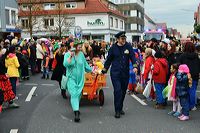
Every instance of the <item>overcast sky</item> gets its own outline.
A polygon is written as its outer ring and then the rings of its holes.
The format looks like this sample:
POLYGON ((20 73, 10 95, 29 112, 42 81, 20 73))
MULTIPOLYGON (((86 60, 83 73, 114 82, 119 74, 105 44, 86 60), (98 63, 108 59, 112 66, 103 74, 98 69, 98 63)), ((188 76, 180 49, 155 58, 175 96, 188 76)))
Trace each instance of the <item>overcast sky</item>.
POLYGON ((194 13, 197 9, 198 5, 200 2, 200 0, 145 0, 145 10, 146 14, 156 22, 166 22, 168 27, 170 27, 177 28, 184 36, 193 31, 194 19, 194 13))

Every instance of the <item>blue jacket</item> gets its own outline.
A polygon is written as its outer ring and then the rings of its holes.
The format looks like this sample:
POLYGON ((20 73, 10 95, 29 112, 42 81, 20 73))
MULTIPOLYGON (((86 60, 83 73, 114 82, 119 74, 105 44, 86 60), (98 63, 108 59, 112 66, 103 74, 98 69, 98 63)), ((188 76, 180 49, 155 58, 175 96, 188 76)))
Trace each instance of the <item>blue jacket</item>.
POLYGON ((188 91, 189 87, 188 78, 187 74, 183 73, 179 73, 179 71, 176 75, 177 80, 176 87, 176 92, 177 96, 180 96, 178 97, 183 96, 184 96, 188 95, 188 91))
POLYGON ((123 46, 118 46, 116 42, 115 45, 114 43, 110 49, 109 48, 108 56, 104 65, 104 67, 107 71, 109 68, 111 64, 111 77, 124 78, 129 78, 129 60, 131 60, 131 61, 134 65, 136 61, 134 52, 132 46, 128 43, 127 43, 123 46))

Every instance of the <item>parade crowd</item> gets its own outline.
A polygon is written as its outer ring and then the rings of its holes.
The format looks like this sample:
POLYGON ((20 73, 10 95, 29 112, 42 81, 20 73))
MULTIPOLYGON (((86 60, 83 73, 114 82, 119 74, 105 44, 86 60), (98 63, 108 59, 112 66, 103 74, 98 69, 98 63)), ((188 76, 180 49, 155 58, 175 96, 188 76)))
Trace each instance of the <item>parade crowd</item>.
POLYGON ((18 82, 22 82, 25 80, 30 80, 33 75, 41 74, 41 78, 45 80, 49 79, 58 81, 60 87, 61 95, 64 99, 68 99, 67 92, 69 93, 71 105, 75 115, 74 122, 80 122, 80 112, 79 105, 81 98, 85 80, 85 73, 106 74, 111 66, 110 73, 114 91, 115 118, 119 118, 125 114, 123 107, 123 103, 126 94, 136 94, 140 93, 144 95, 148 101, 155 102, 155 109, 164 109, 167 105, 168 102, 172 102, 173 106, 171 111, 167 114, 178 118, 180 121, 190 120, 189 112, 197 110, 197 106, 198 98, 196 94, 198 84, 200 69, 200 44, 198 38, 192 38, 186 42, 182 42, 173 37, 166 38, 162 40, 157 40, 153 37, 151 40, 138 43, 130 43, 126 42, 126 37, 125 32, 121 32, 115 35, 117 41, 112 43, 108 43, 104 41, 86 40, 82 39, 82 40, 77 39, 72 36, 63 37, 62 39, 39 38, 35 37, 28 39, 18 38, 12 33, 2 40, 0 40, 0 113, 6 108, 17 108, 20 106, 14 102, 18 99, 17 94, 18 82), (64 85, 63 83, 64 77, 66 80, 64 85))

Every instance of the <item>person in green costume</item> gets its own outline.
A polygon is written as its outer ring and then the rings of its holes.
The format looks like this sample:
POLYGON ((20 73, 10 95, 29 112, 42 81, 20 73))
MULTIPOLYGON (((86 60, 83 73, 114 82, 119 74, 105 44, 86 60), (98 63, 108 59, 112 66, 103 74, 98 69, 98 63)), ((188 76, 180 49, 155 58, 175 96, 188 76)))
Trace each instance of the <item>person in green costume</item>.
POLYGON ((85 72, 91 72, 92 70, 88 63, 87 62, 84 55, 81 50, 82 50, 82 46, 83 42, 79 42, 77 40, 74 44, 75 49, 71 49, 71 51, 67 52, 64 57, 64 61, 63 64, 66 68, 66 76, 68 77, 67 86, 68 91, 71 97, 71 105, 73 110, 75 114, 74 122, 79 122, 80 120, 79 114, 80 115, 79 109, 79 105, 83 88, 84 86, 85 76, 85 72))

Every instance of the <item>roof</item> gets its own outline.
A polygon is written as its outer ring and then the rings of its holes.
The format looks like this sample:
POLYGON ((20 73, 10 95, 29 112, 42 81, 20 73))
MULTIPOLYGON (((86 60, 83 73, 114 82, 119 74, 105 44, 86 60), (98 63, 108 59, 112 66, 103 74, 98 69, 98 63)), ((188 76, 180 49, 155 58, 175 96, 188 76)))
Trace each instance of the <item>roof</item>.
POLYGON ((43 3, 51 3, 54 2, 52 3, 63 2, 74 2, 83 1, 87 1, 85 0, 17 0, 18 4, 27 4, 32 3, 30 4, 43 3))
MULTIPOLYGON (((120 12, 115 10, 115 11, 108 8, 108 6, 104 4, 101 0, 85 0, 85 8, 83 9, 67 9, 61 10, 62 11, 59 10, 46 10, 34 11, 33 10, 32 15, 36 16, 45 15, 55 15, 59 14, 59 12, 60 11, 61 15, 62 14, 85 14, 102 13, 107 13, 115 15, 121 17, 126 18, 125 16, 120 13, 120 12)), ((29 11, 19 11, 19 16, 24 17, 22 16, 27 16, 29 15, 29 11)), ((23 0, 21 1, 25 1, 27 0, 23 0)))

